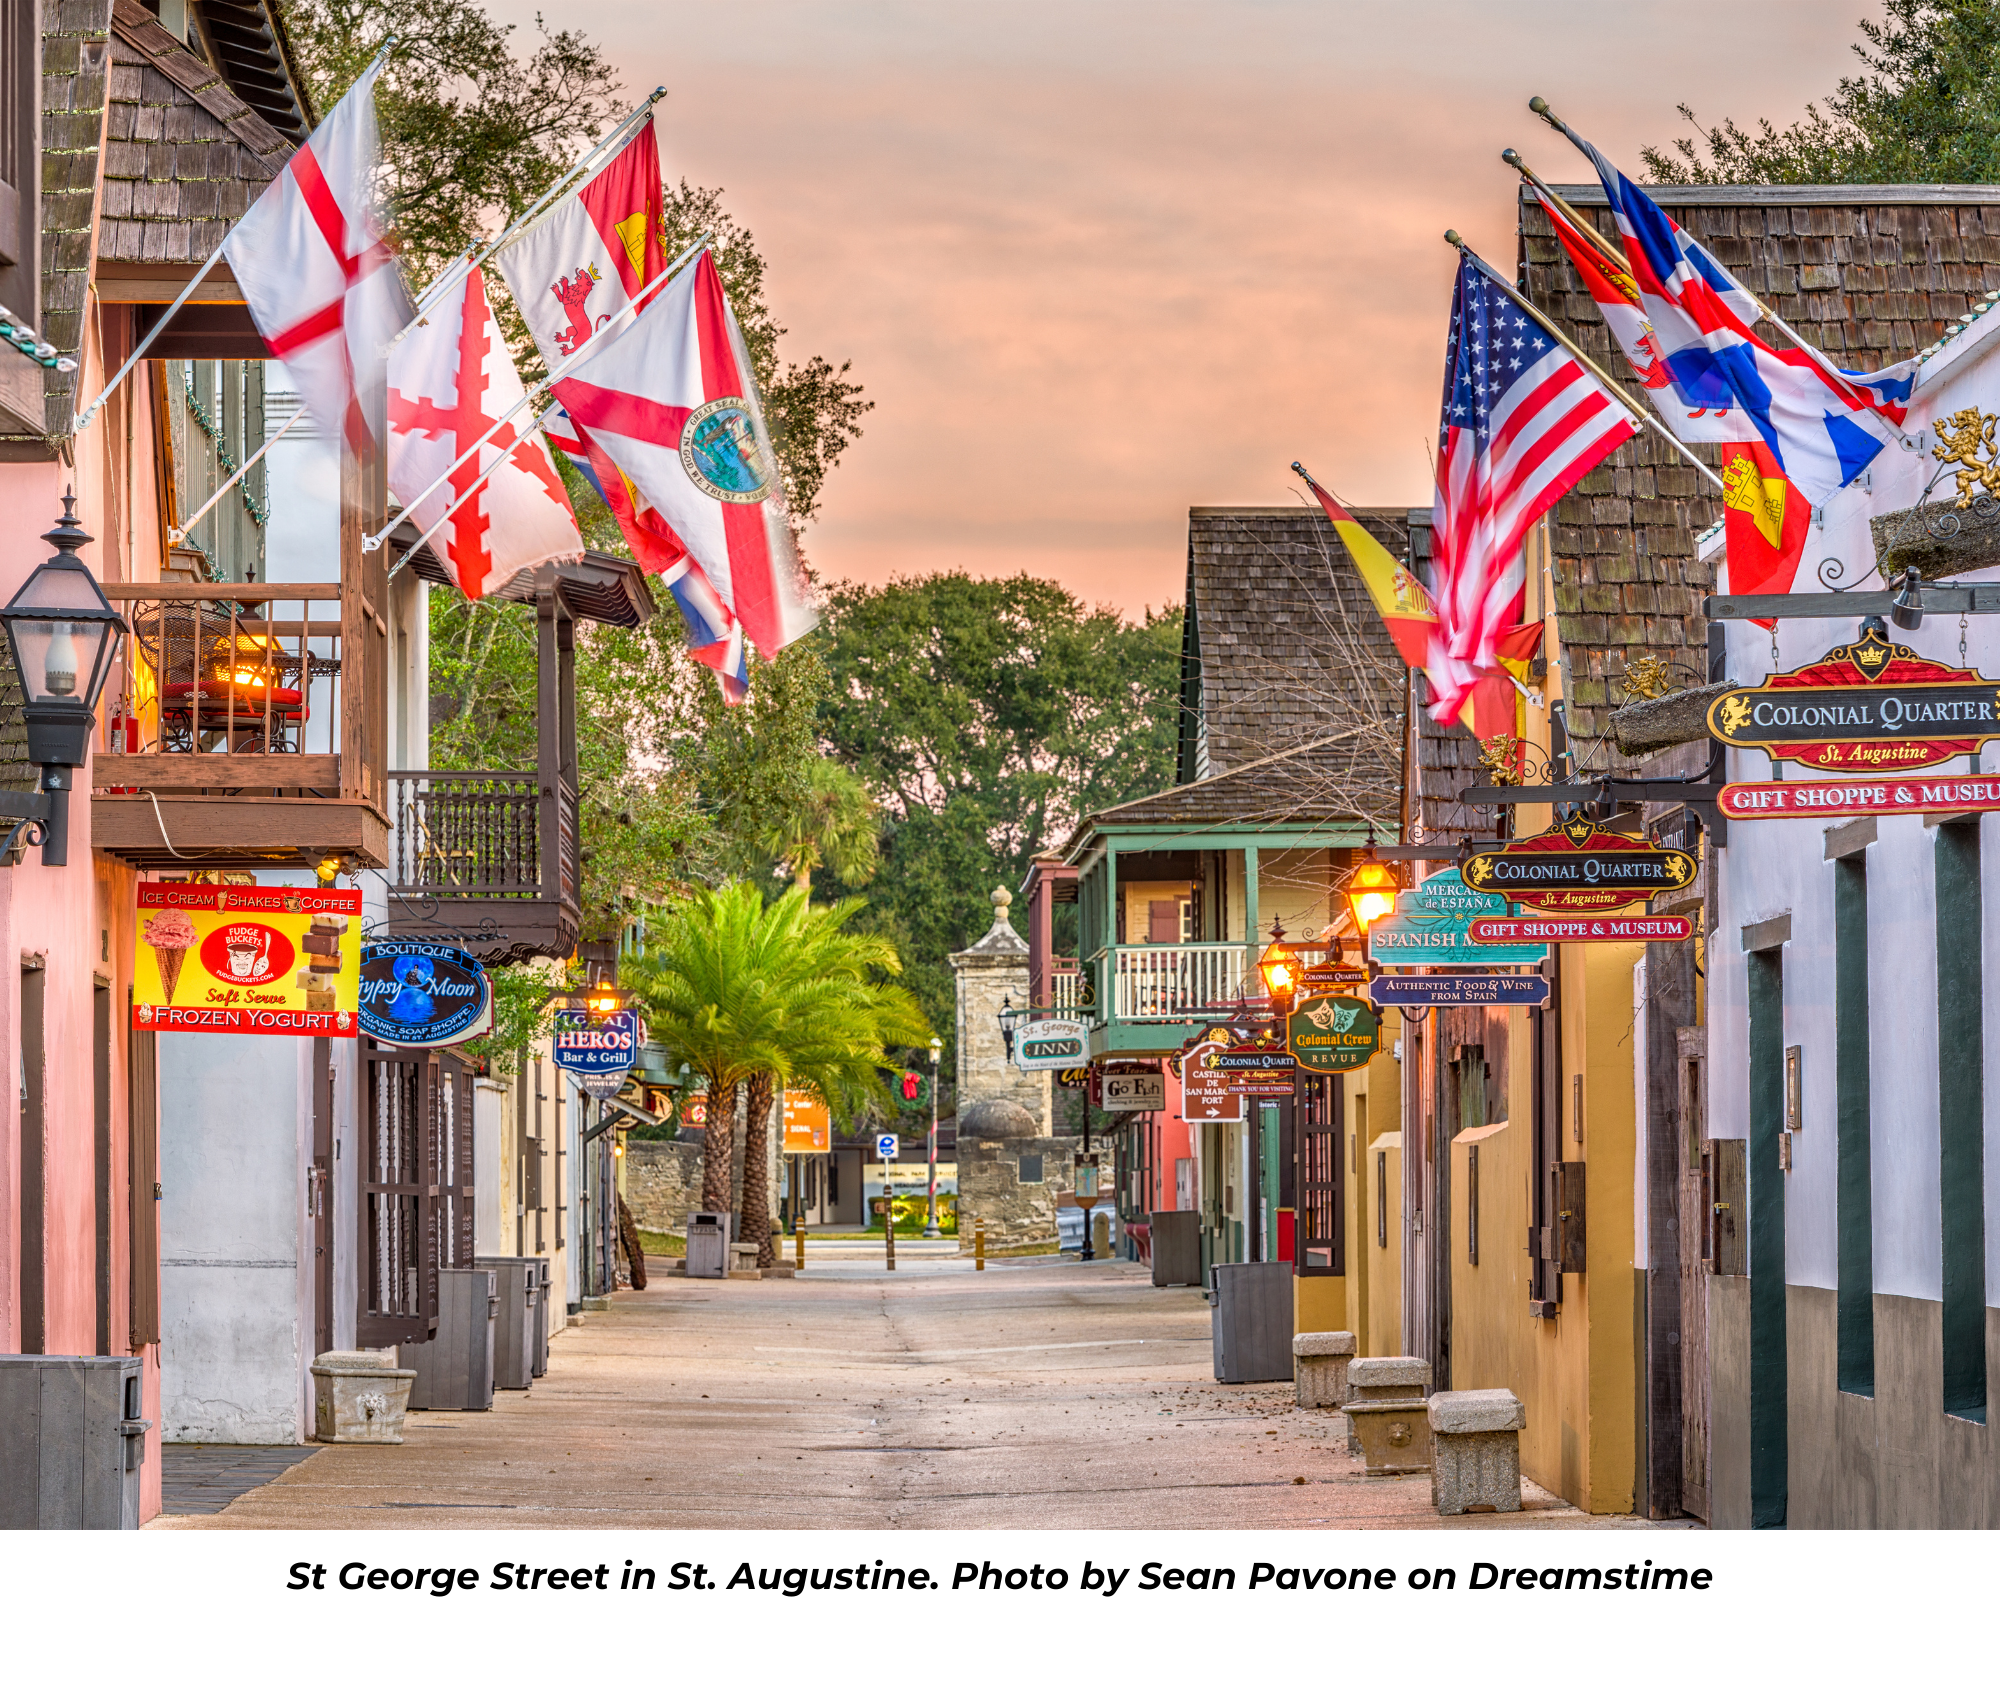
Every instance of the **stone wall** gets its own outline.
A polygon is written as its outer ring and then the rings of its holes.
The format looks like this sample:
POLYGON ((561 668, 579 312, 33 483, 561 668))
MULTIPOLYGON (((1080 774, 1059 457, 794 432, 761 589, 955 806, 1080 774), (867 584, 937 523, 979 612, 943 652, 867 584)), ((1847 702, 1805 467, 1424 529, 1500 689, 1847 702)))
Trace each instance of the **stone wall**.
POLYGON ((1025 1017, 1029 1007, 1028 948, 1009 923, 1010 894, 1002 887, 991 894, 995 906, 993 927, 972 947, 949 957, 956 981, 956 1103, 962 1107, 1001 1098, 1020 1104, 1045 1132, 1051 1125, 1051 1075, 1045 1072, 1023 1073, 1010 1062, 998 1016, 1007 1001, 1025 1017))
POLYGON ((630 1140, 625 1145, 624 1196, 638 1226, 653 1232, 683 1235, 688 1214, 701 1208, 703 1157, 701 1143, 630 1140))
POLYGON ((1057 1243, 1056 1196, 1073 1188, 1074 1140, 1046 1137, 1030 1112, 1010 1099, 995 1099, 971 1106, 960 1113, 956 1149, 960 1250, 972 1251, 976 1218, 983 1219, 989 1254, 1057 1243), (1040 1181, 1022 1180, 1022 1159, 1041 1163, 1040 1181))

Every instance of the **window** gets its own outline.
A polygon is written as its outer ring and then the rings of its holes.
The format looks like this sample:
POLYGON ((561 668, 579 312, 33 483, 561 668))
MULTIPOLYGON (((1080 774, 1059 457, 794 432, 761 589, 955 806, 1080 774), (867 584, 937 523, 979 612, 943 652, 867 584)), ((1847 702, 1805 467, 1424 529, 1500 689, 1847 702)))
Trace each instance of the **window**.
POLYGON ((1870 1071, 1867 878, 1865 853, 1834 861, 1835 921, 1837 1321, 1837 1386, 1841 1391, 1868 1396, 1874 1395, 1870 1071))
POLYGON ((1477 1143, 1467 1146, 1467 1262, 1476 1267, 1479 1262, 1479 1147, 1477 1143))
POLYGON ((39 327, 38 298, 37 189, 39 181, 37 123, 40 81, 40 46, 36 0, 0 0, 0 302, 32 326, 39 327))
POLYGON ((1378 1248, 1386 1248, 1388 1243, 1387 1235, 1388 1217, 1387 1190, 1387 1151, 1377 1151, 1376 1156, 1376 1231, 1378 1248))
POLYGON ((1982 912, 1979 829, 1977 822, 1940 826, 1935 842, 1942 1297, 1943 1405, 1948 1414, 1983 1423, 1986 1417, 1984 1194, 1982 912))
POLYGON ((1019 1158, 1020 1179, 1023 1184, 1038 1184, 1044 1181, 1044 1158, 1039 1155, 1030 1156, 1024 1155, 1019 1158))
POLYGON ((46 1353, 46 1063, 44 1022, 46 973, 39 958, 23 964, 20 974, 20 1188, 17 1289, 21 1318, 19 1351, 24 1354, 46 1353))

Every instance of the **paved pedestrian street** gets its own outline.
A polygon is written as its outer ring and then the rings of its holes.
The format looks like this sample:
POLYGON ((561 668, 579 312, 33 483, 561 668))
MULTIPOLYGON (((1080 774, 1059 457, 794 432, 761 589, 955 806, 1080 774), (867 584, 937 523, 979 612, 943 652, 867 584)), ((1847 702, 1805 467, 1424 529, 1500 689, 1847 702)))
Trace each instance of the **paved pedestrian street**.
POLYGON ((903 1248, 895 1275, 882 1271, 880 1246, 814 1244, 799 1278, 763 1281, 656 1278, 645 1292, 623 1292, 553 1340, 549 1373, 528 1392, 500 1391, 488 1413, 411 1412, 402 1447, 329 1446, 207 1516, 164 1516, 151 1527, 416 1528, 1244 1528, 1547 1525, 1583 1528, 1643 1520, 1590 1518, 1526 1481, 1520 1515, 1434 1519, 1425 1476, 1370 1481, 1346 1451, 1344 1419, 1294 1408, 1290 1383, 1223 1388, 1211 1379, 1208 1305, 1199 1289, 1154 1289, 1143 1266, 1048 1260, 976 1272, 947 1245, 903 1248))

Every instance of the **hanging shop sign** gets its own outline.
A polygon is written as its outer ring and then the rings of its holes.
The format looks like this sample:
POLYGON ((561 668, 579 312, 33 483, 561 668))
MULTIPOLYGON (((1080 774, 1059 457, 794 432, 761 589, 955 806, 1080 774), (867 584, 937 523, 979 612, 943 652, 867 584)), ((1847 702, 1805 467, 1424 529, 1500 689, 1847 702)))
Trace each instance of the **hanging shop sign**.
POLYGON ((1547 832, 1509 844, 1502 851, 1473 855, 1464 863, 1463 876, 1468 887, 1546 911, 1589 913, 1620 909, 1661 893, 1683 889, 1693 882, 1699 868, 1695 857, 1684 851, 1659 848, 1641 836, 1611 831, 1580 817, 1547 832))
POLYGON ((1368 955, 1380 967, 1503 967, 1531 965, 1540 961, 1543 953, 1523 940, 1481 941, 1471 931, 1482 920, 1508 916, 1509 908, 1506 898, 1470 889, 1457 869, 1445 869, 1398 895, 1394 911, 1368 930, 1368 955))
POLYGON ((1057 1084, 1069 1089, 1087 1089, 1090 1083, 1091 1072, 1088 1066, 1064 1067, 1057 1072, 1057 1084))
POLYGON ((481 963, 456 947, 413 942, 369 942, 361 948, 359 996, 360 1031, 382 1043, 403 1048, 437 1048, 454 1044, 491 1030, 493 1019, 492 985, 481 963))
POLYGON ((570 1072, 583 1090, 595 1097, 615 1096, 633 1065, 640 1040, 640 1018, 634 1010, 621 1010, 600 1016, 586 1010, 567 1009, 556 1012, 554 1035, 554 1060, 557 1066, 570 1072))
POLYGON ((2000 809, 2000 778, 1974 775, 1868 783, 1732 784, 1721 787, 1717 802, 1723 814, 1734 819, 1794 819, 1936 813, 1988 812, 2000 809))
POLYGON ((1084 1064, 1088 1062, 1088 1028, 1083 1022, 1070 1019, 1049 1018, 1028 1022, 1017 1028, 1014 1037, 1014 1058, 1017 1069, 1028 1072, 1051 1072, 1084 1064))
POLYGON ((782 1106, 783 1150, 785 1154, 812 1154, 829 1152, 831 1147, 831 1120, 829 1107, 803 1091, 788 1090, 783 1093, 782 1106))
POLYGON ((1239 1075, 1226 1073, 1216 1066, 1216 1059, 1231 1040, 1226 1030, 1219 1030, 1186 1052, 1182 1062, 1183 1103, 1182 1116, 1185 1122, 1243 1120, 1243 1099, 1239 1075))
POLYGON ((1138 1060, 1113 1060, 1093 1064, 1090 1071, 1089 1103, 1094 1107, 1117 1111, 1149 1111, 1165 1109, 1165 1073, 1158 1063, 1138 1060))
POLYGON ((1375 1004, 1405 1007, 1508 1006, 1546 1006, 1549 996, 1549 980, 1541 975, 1501 975, 1444 973, 1428 975, 1382 975, 1370 981, 1369 996, 1375 1004))
POLYGON ((1684 942, 1693 936, 1693 921, 1687 916, 1648 916, 1564 919, 1536 916, 1475 920, 1469 929, 1475 941, 1497 943, 1519 941, 1544 947, 1560 943, 1684 942))
POLYGON ((361 893, 351 889, 197 885, 162 881, 137 887, 138 942, 133 991, 133 1027, 138 1030, 247 1033, 281 1036, 353 1036, 358 1029, 361 893))
POLYGON ((1380 1048, 1380 1028, 1376 1009, 1365 999, 1335 994, 1302 999, 1289 1018, 1287 1026, 1288 1049, 1300 1068, 1312 1074, 1338 1074, 1363 1066, 1380 1048))
POLYGON ((1289 1051, 1261 1043, 1238 1040, 1217 1049, 1214 1060, 1216 1070, 1231 1081, 1235 1090, 1247 1098, 1291 1097, 1295 1094, 1297 1058, 1289 1051))
POLYGON ((1767 678, 1763 686, 1729 691, 1710 704, 1707 723, 1712 736, 1733 747, 1765 749, 1771 757, 1827 772, 1876 773, 1923 768, 1972 751, 2000 735, 2000 680, 1926 659, 1905 646, 1866 637, 1834 648, 1815 663, 1767 678))

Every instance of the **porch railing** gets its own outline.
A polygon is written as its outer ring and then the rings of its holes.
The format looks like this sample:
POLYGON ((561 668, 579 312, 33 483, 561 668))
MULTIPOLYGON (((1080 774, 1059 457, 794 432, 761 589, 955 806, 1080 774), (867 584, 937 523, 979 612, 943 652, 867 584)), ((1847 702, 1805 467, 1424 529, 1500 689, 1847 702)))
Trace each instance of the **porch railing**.
POLYGON ((1246 946, 1238 942, 1149 946, 1117 946, 1109 953, 1111 972, 1111 1017, 1123 1021, 1182 1021, 1195 1012, 1226 1006, 1237 997, 1247 965, 1246 946))
POLYGON ((1087 1019, 1094 1011, 1093 989, 1089 977, 1075 958, 1052 958, 1049 971, 1049 1015, 1067 1019, 1087 1019))

